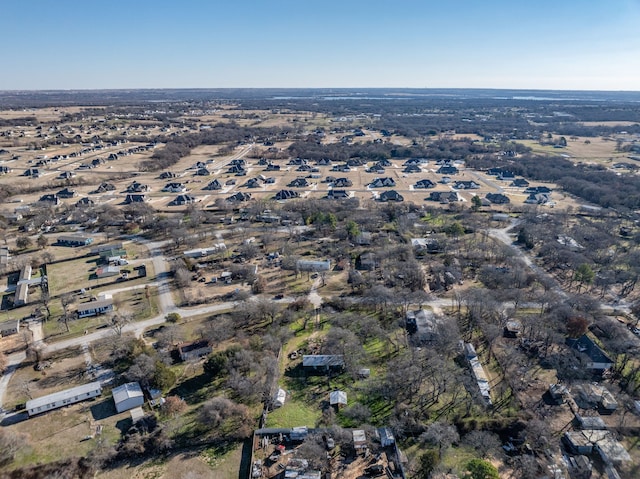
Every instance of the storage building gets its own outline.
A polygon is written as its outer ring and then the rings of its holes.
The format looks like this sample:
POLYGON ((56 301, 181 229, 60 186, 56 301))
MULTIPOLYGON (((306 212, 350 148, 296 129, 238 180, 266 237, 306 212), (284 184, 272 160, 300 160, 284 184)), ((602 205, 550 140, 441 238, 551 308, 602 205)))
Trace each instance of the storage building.
POLYGON ((118 413, 138 407, 144 404, 144 395, 138 382, 132 382, 130 383, 126 383, 113 389, 112 394, 115 406, 118 413))

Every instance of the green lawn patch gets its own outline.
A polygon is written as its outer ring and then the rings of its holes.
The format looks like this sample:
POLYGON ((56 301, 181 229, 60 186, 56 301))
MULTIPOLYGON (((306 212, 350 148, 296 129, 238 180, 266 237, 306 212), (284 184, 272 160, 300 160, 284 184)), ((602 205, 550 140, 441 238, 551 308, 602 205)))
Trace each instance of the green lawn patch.
POLYGON ((269 413, 267 420, 266 427, 289 427, 304 426, 315 427, 317 421, 321 415, 319 407, 310 406, 304 402, 290 396, 289 391, 287 391, 288 395, 286 402, 283 406, 269 413))

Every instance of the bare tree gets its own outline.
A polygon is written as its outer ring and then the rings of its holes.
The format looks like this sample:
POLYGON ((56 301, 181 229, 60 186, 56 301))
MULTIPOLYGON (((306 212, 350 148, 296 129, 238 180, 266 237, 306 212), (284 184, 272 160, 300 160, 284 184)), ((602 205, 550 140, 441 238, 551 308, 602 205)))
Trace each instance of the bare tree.
POLYGON ((122 336, 123 330, 127 324, 131 323, 132 317, 131 313, 124 311, 120 311, 120 312, 111 316, 108 323, 109 327, 119 336, 122 336))

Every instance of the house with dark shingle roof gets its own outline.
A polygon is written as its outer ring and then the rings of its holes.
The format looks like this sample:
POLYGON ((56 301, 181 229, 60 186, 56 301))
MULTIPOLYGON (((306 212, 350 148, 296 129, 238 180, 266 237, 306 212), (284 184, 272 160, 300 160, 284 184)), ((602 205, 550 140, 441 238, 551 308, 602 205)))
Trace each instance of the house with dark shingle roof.
POLYGON ((382 193, 381 193, 379 197, 379 201, 384 202, 393 201, 400 202, 404 201, 404 197, 398 193, 394 190, 389 190, 382 193))
POLYGON ((436 186, 434 182, 429 179, 423 179, 416 182, 415 186, 413 187, 417 189, 421 189, 432 188, 436 186))
POLYGON ((510 201, 509 197, 503 194, 497 193, 487 193, 486 195, 486 199, 492 203, 495 204, 506 204, 510 203, 510 201))
POLYGON ((222 189, 222 185, 218 179, 214 179, 203 189, 208 190, 218 190, 222 189))
POLYGON ((285 200, 289 199, 298 198, 300 194, 296 191, 290 190, 281 190, 273 197, 277 200, 285 200))
POLYGON ((395 181, 391 178, 390 177, 386 177, 384 178, 377 178, 372 181, 368 186, 372 188, 389 187, 395 187, 396 185, 395 181))
POLYGON ((248 201, 252 198, 250 193, 237 192, 237 193, 227 198, 226 201, 233 202, 241 202, 248 201))

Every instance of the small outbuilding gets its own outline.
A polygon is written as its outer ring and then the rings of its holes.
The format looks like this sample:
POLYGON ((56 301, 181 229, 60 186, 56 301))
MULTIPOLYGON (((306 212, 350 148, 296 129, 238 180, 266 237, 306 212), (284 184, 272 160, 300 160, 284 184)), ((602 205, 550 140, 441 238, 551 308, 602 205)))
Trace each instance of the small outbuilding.
POLYGON ((130 382, 117 387, 112 390, 112 394, 115 406, 118 413, 132 409, 144 405, 144 394, 138 382, 130 382))
POLYGON ((16 334, 19 332, 20 322, 17 318, 14 320, 10 320, 0 323, 0 336, 4 337, 16 334))
POLYGON ((337 409, 341 409, 347 405, 347 393, 341 390, 337 390, 330 393, 330 405, 337 409))
POLYGON ((286 398, 286 392, 283 388, 279 388, 276 394, 274 401, 274 407, 281 407, 285 404, 286 398))

